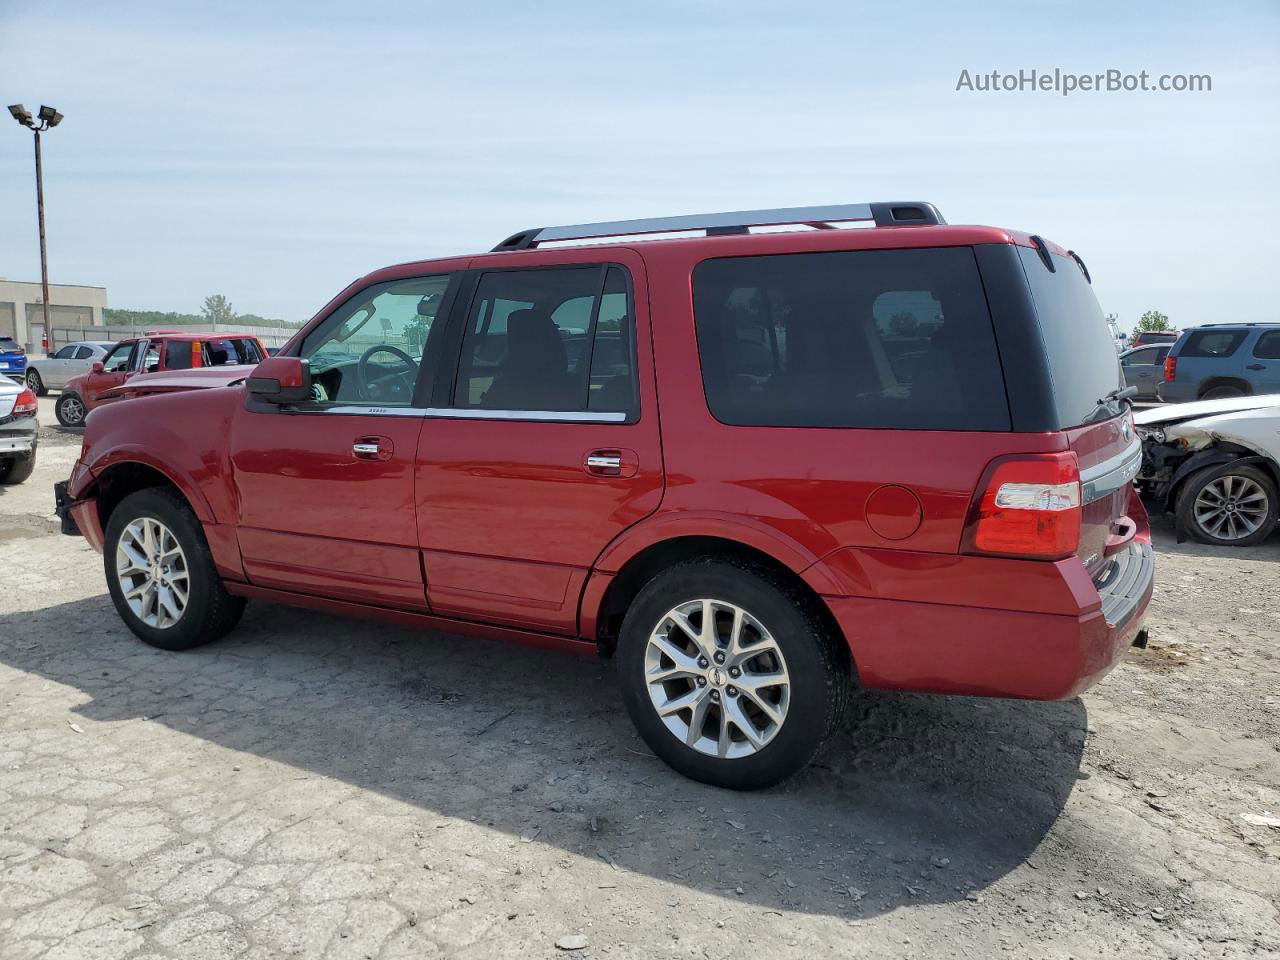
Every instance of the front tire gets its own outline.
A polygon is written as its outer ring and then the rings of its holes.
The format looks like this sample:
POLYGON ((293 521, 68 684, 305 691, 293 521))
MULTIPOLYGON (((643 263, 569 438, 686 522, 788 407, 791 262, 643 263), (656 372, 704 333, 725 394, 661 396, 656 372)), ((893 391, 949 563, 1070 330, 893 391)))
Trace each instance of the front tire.
POLYGON ((64 392, 59 398, 55 405, 55 414, 60 424, 66 427, 77 428, 83 426, 87 411, 81 398, 73 392, 64 392))
POLYGON ((235 626, 243 612, 245 601, 228 593, 215 567, 198 520, 180 495, 168 488, 152 488, 130 494, 116 506, 107 525, 104 549, 104 563, 109 592, 119 615, 132 632, 149 645, 171 651, 187 650, 221 638, 235 626))
POLYGON ((32 369, 27 371, 27 386, 38 396, 45 396, 47 393, 47 389, 40 375, 37 370, 32 369))
POLYGON ((618 640, 617 659, 622 696, 637 730, 652 750, 675 770, 695 780, 731 789, 757 789, 774 785, 804 767, 840 724, 851 685, 848 650, 815 604, 768 569, 743 562, 705 558, 683 562, 659 574, 643 588, 626 613, 618 640))
POLYGON ((1267 471, 1255 465, 1228 463, 1197 470, 1184 482, 1178 493, 1176 515, 1177 525, 1198 542, 1222 546, 1252 546, 1265 540, 1275 529, 1278 505, 1277 486, 1267 471))

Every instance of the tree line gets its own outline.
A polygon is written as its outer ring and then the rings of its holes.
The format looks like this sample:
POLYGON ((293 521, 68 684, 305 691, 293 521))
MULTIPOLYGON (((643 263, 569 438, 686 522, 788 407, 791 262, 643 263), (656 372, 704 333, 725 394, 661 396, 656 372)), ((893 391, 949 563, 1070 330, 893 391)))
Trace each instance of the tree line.
POLYGON ((199 313, 113 308, 107 308, 104 312, 107 324, 117 326, 128 326, 158 329, 167 327, 197 324, 241 325, 258 327, 301 328, 302 323, 264 317, 250 313, 237 314, 228 299, 219 293, 206 297, 199 313))

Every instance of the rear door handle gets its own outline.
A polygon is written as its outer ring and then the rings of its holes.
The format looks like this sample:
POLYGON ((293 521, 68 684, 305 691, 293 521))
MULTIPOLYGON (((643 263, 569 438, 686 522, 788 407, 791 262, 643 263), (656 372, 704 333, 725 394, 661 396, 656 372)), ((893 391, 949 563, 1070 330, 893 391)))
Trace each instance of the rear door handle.
POLYGON ((587 473, 600 477, 618 477, 627 478, 635 476, 639 468, 639 457, 633 450, 613 448, 591 450, 584 456, 583 466, 587 473))
POLYGON ((1262 364, 1250 364, 1246 366, 1246 369, 1251 370, 1262 370, 1266 369, 1266 365, 1262 364))

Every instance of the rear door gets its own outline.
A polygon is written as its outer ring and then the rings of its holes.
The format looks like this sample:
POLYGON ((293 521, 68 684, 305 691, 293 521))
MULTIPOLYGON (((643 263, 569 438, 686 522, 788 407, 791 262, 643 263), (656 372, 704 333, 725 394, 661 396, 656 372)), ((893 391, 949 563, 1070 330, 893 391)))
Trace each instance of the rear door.
POLYGON ((1280 394, 1280 330, 1263 331, 1254 344, 1251 356, 1245 366, 1247 379, 1254 385, 1254 392, 1260 394, 1280 394))
POLYGON ((451 383, 440 383, 420 438, 417 459, 417 517, 431 609, 444 615, 570 634, 577 631, 577 603, 590 566, 613 537, 656 509, 663 491, 663 472, 649 340, 649 322, 642 260, 631 251, 609 251, 607 257, 585 255, 580 251, 552 251, 486 258, 484 269, 474 272, 457 311, 458 369, 451 383))
MULTIPOLYGON (((1136 387, 1139 396, 1150 397, 1155 396, 1155 387, 1158 377, 1159 365, 1162 361, 1161 348, 1153 346, 1146 346, 1127 354, 1121 358, 1121 364, 1127 385, 1136 387)), ((1162 351, 1167 355, 1167 347, 1162 351)))

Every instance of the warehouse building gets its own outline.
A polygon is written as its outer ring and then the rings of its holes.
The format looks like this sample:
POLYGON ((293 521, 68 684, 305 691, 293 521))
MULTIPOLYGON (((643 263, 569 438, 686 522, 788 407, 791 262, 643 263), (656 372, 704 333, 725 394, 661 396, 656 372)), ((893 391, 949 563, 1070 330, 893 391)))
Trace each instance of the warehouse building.
MULTIPOLYGON (((18 341, 32 354, 40 354, 45 335, 42 291, 39 283, 12 281, 0 277, 0 336, 8 336, 18 341)), ((105 313, 107 306, 106 288, 100 287, 60 284, 50 284, 49 322, 52 327, 85 327, 105 325, 105 313)))

